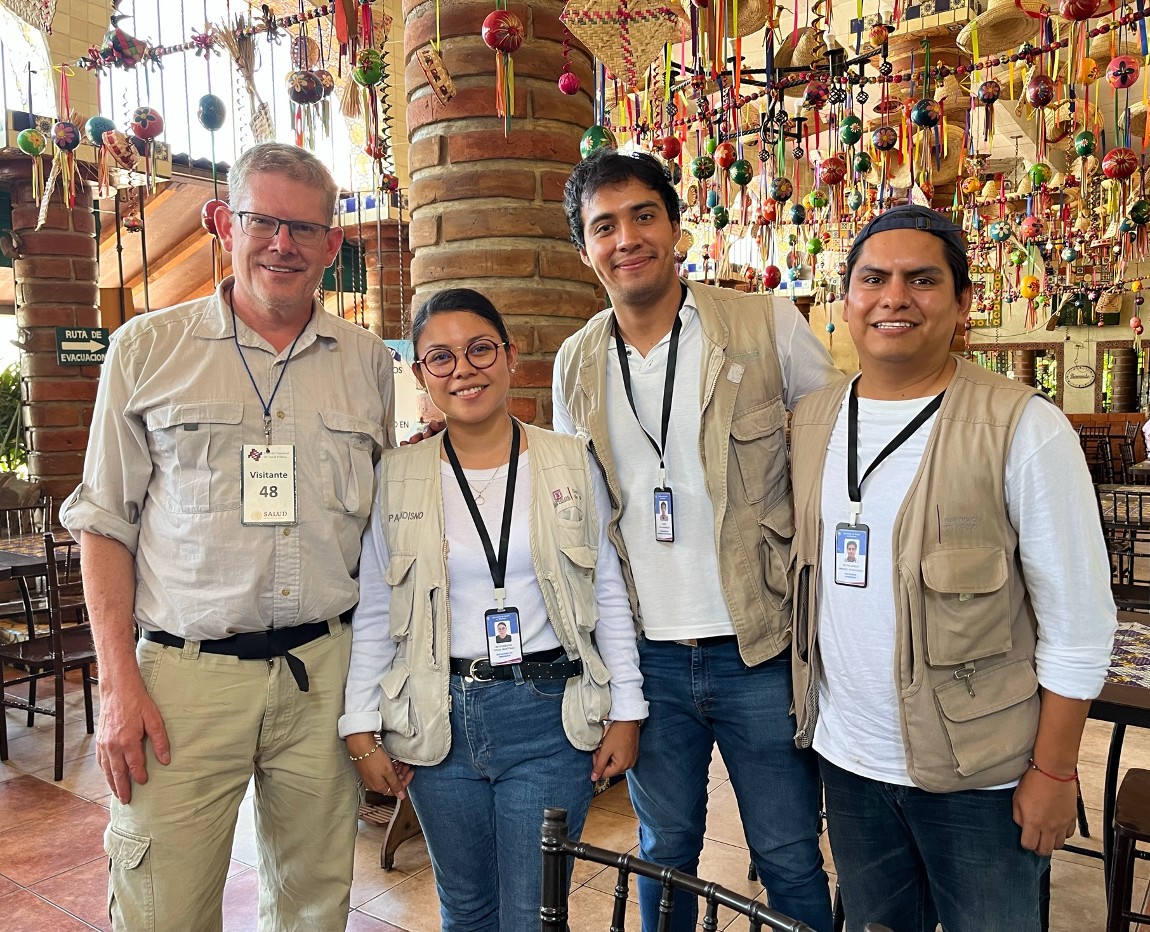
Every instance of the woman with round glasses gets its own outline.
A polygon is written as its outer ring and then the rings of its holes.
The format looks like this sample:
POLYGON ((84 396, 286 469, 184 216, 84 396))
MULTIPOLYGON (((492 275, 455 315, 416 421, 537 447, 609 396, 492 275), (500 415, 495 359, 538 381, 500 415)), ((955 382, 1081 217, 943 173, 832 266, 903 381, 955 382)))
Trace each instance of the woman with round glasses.
POLYGON ((615 549, 605 534, 610 500, 603 480, 580 440, 519 423, 508 412, 508 394, 518 352, 500 315, 487 298, 467 288, 437 293, 422 306, 412 323, 416 377, 446 418, 447 430, 424 442, 388 452, 380 462, 377 499, 364 539, 345 711, 338 726, 365 786, 382 793, 412 797, 434 865, 444 930, 528 931, 539 928, 541 862, 538 835, 544 807, 566 807, 575 836, 583 825, 595 780, 624 772, 637 758, 639 721, 646 716, 631 612, 615 549))

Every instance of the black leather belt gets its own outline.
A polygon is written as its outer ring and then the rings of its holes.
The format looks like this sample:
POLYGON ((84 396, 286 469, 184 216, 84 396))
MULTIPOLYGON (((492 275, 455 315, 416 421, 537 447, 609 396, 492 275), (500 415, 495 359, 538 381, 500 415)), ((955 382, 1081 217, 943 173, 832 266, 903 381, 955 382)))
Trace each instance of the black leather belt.
POLYGON ((565 650, 560 647, 551 650, 527 654, 519 664, 492 666, 486 658, 472 660, 465 658, 451 658, 450 672, 454 675, 465 677, 482 682, 493 680, 514 680, 516 668, 524 679, 549 680, 564 680, 580 675, 583 670, 582 659, 569 660, 557 663, 553 661, 565 654, 565 650))
MULTIPOLYGON (((233 656, 243 660, 266 660, 283 656, 301 692, 309 692, 309 682, 305 664, 288 652, 328 635, 330 630, 329 623, 325 620, 296 626, 255 632, 235 634, 225 638, 199 641, 200 652, 233 656)), ((142 630, 144 639, 170 647, 183 648, 186 643, 185 639, 158 630, 142 630)))
POLYGON ((673 643, 694 648, 705 647, 713 647, 732 643, 737 644, 737 635, 725 635, 723 636, 717 636, 677 640, 673 643))

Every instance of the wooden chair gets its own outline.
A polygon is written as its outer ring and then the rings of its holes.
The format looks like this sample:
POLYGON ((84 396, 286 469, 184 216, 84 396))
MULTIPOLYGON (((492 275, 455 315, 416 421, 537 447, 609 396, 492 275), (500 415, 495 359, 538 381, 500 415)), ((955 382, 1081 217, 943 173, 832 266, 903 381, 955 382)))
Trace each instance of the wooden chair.
MULTIPOLYGON (((715 932, 718 928, 718 907, 724 906, 747 918, 750 930, 765 928, 779 932, 813 932, 807 924, 787 917, 763 904, 708 881, 623 853, 615 852, 571 840, 567 834, 567 817, 565 809, 545 809, 542 830, 542 867, 541 932, 566 932, 568 925, 568 859, 572 858, 617 868, 618 872, 614 895, 614 910, 610 926, 611 930, 622 930, 625 925, 629 878, 633 874, 659 880, 664 885, 660 908, 660 929, 670 919, 676 891, 685 891, 703 900, 705 907, 702 929, 706 932, 715 932)), ((864 932, 890 932, 886 927, 868 923, 864 932)))
MULTIPOLYGON (((20 599, 0 598, 0 619, 19 620, 28 638, 36 637, 37 613, 46 613, 47 607, 42 577, 28 577, 22 575, 0 585, 14 587, 20 599)), ((42 494, 31 504, 0 508, 0 550, 4 549, 4 541, 33 534, 42 534, 48 530, 52 512, 52 498, 42 494)), ((29 705, 36 705, 36 679, 28 683, 29 705)), ((18 639, 19 635, 13 636, 11 627, 6 636, 0 632, 0 641, 18 639)), ((29 710, 27 725, 32 728, 35 713, 29 710)))
POLYGON ((422 834, 422 829, 410 799, 399 799, 367 789, 359 809, 359 818, 386 827, 380 855, 381 868, 389 871, 393 868, 395 852, 404 841, 422 834))
POLYGON ((1114 482, 1114 474, 1112 450, 1108 424, 1082 424, 1077 430, 1081 445, 1095 484, 1106 484, 1114 482))
MULTIPOLYGON (((0 645, 0 708, 9 707, 27 710, 31 715, 40 714, 55 717, 54 779, 60 781, 63 775, 64 730, 65 721, 64 688, 65 674, 73 670, 81 671, 88 734, 94 734, 94 718, 92 686, 96 681, 92 674, 96 654, 84 603, 78 551, 72 541, 57 541, 52 533, 45 533, 44 542, 47 564, 47 608, 48 632, 14 643, 0 645), (54 704, 50 707, 12 696, 6 691, 12 686, 50 678, 54 684, 54 704)), ((0 728, 0 761, 9 758, 6 716, 0 728)))
POLYGON ((1150 915, 1133 911, 1131 903, 1135 860, 1146 855, 1136 849, 1138 843, 1150 843, 1150 770, 1132 769, 1127 772, 1118 792, 1113 825, 1114 841, 1114 857, 1110 875, 1110 887, 1108 893, 1108 914, 1106 932, 1129 932, 1132 922, 1150 923, 1150 915))

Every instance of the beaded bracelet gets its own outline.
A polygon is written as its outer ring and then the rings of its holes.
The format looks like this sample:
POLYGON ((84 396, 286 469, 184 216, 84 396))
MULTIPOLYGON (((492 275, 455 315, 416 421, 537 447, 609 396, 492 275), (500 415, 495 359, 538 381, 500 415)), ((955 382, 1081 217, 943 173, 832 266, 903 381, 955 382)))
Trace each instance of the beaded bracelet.
POLYGON ((358 762, 363 760, 370 756, 380 749, 381 745, 377 743, 369 750, 363 754, 357 756, 349 755, 350 760, 354 762, 358 762))
POLYGON ((1030 769, 1034 770, 1047 777, 1058 782, 1067 783, 1077 781, 1079 777, 1077 769, 1069 776, 1061 776, 1047 771, 1039 767, 1035 762, 1033 758, 1029 758, 1029 765, 1030 769))

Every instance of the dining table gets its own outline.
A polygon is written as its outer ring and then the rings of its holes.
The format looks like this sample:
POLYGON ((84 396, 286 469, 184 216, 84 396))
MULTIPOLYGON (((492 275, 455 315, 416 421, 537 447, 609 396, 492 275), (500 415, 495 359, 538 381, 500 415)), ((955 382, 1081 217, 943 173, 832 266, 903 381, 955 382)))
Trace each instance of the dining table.
MULTIPOLYGON (((47 569, 47 559, 43 533, 29 533, 7 537, 0 537, 0 580, 16 578, 26 578, 46 575, 47 569)), ((57 540, 71 540, 69 533, 62 529, 53 530, 57 540)), ((60 554, 59 560, 69 559, 75 555, 71 549, 60 554)))

